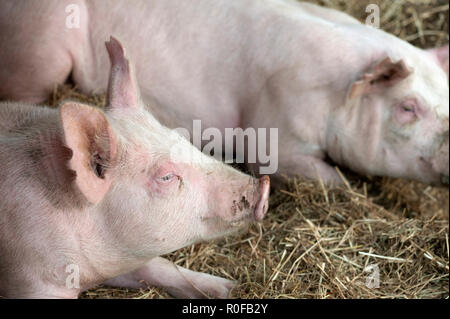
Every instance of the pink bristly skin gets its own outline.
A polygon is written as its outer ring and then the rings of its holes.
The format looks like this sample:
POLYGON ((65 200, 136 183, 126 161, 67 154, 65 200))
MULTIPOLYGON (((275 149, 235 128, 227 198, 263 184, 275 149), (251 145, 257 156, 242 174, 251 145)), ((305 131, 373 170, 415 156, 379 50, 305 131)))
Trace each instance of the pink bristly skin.
POLYGON ((238 171, 201 153, 182 136, 161 125, 142 105, 129 61, 125 57, 125 50, 114 37, 106 45, 112 63, 106 111, 76 102, 64 102, 58 110, 19 103, 0 103, 0 272, 0 296, 12 298, 76 298, 82 291, 103 283, 116 286, 136 288, 154 285, 167 288, 174 296, 185 298, 226 298, 236 283, 228 280, 187 270, 158 257, 193 243, 215 239, 235 232, 253 222, 260 222, 267 211, 269 188, 268 176, 259 180, 238 171), (68 267, 78 269, 79 285, 68 284, 68 267), (193 156, 189 160, 173 152, 174 146, 193 156))
MULTIPOLYGON (((102 41, 112 34, 124 41, 138 68, 137 77, 145 104, 162 123, 172 128, 182 127, 192 131, 193 120, 202 120, 202 127, 218 128, 224 135, 225 128, 279 128, 278 169, 274 177, 277 183, 283 175, 293 176, 297 175, 330 183, 342 183, 339 175, 326 159, 362 174, 399 177, 435 184, 448 180, 449 97, 448 80, 449 45, 427 51, 415 47, 400 39, 375 28, 366 26, 344 13, 311 4, 290 0, 199 0, 183 1, 137 0, 131 5, 126 1, 43 0, 38 2, 18 0, 0 3, 0 38, 4 39, 0 53, 0 97, 37 102, 45 99, 57 83, 63 83, 70 74, 77 87, 86 93, 106 91, 108 57, 102 46, 102 41), (429 115, 409 122, 413 114, 398 114, 398 106, 414 98, 429 115), (64 28, 68 16, 61 14, 69 4, 79 5, 80 28, 64 28), (40 15, 36 15, 34 6, 39 6, 40 15)), ((261 163, 248 163, 249 168, 258 174, 261 163)))

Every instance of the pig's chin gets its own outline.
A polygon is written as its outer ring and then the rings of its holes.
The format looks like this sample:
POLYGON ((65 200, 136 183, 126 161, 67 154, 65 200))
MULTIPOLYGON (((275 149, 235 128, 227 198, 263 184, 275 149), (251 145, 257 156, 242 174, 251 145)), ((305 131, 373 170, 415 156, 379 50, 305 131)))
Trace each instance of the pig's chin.
POLYGON ((209 218, 204 220, 205 226, 208 235, 204 236, 203 240, 211 240, 226 236, 231 235, 245 231, 255 220, 252 214, 250 212, 238 218, 234 218, 229 220, 218 217, 214 218, 209 218))
POLYGON ((422 174, 418 177, 414 179, 417 181, 439 187, 449 187, 449 175, 445 174, 438 173, 434 168, 432 160, 427 159, 421 156, 418 161, 419 163, 419 169, 422 174))
POLYGON ((219 227, 221 227, 226 230, 231 229, 238 230, 254 222, 255 222, 255 218, 252 213, 248 212, 241 216, 236 218, 228 219, 219 218, 217 221, 219 225, 219 227))

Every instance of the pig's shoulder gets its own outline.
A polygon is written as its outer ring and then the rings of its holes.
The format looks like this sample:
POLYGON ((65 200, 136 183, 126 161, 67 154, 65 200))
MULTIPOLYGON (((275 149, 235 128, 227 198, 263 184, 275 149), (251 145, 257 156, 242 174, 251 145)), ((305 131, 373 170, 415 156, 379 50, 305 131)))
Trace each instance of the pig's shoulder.
POLYGON ((58 125, 58 117, 57 110, 52 108, 27 104, 7 102, 0 103, 0 135, 3 135, 13 133, 17 133, 40 127, 52 127, 58 125))
MULTIPOLYGON (((80 206, 82 202, 79 195, 72 187, 75 175, 68 167, 68 161, 71 157, 71 152, 64 144, 63 131, 60 122, 58 110, 52 108, 14 103, 0 103, 0 164, 0 194, 5 190, 11 189, 12 184, 32 198, 38 198, 40 203, 51 203, 52 207, 80 206)), ((15 196, 11 200, 15 200, 15 196)))

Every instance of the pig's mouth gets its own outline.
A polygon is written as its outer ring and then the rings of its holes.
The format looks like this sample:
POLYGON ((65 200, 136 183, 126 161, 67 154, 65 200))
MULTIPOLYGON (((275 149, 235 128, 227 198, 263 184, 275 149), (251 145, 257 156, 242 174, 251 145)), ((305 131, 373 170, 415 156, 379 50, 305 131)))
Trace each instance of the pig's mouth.
POLYGON ((443 171, 439 166, 435 167, 435 166, 432 159, 424 158, 425 157, 420 157, 419 161, 421 165, 421 166, 427 173, 426 178, 420 179, 418 180, 427 183, 433 186, 439 187, 440 186, 447 186, 448 187, 450 183, 449 176, 447 172, 443 173, 438 172, 443 171))

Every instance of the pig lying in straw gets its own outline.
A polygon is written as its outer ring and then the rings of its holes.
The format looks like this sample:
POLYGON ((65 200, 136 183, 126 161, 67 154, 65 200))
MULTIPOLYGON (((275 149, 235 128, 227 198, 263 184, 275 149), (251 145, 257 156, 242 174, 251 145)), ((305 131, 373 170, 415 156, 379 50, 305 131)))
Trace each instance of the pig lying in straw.
MULTIPOLYGON (((448 47, 425 51, 380 30, 363 25, 346 14, 314 5, 288 0, 159 0, 114 1, 52 0, 33 1, 1 1, 0 8, 0 97, 37 102, 45 99, 56 83, 63 83, 69 76, 83 92, 105 91, 108 59, 99 43, 112 33, 127 41, 127 47, 136 59, 138 80, 144 101, 153 106, 153 115, 167 126, 193 129, 193 120, 201 119, 203 127, 217 128, 224 136, 226 128, 278 128, 278 139, 261 148, 257 154, 272 153, 269 164, 260 158, 252 163, 247 159, 248 165, 256 172, 268 166, 278 177, 284 174, 323 179, 327 182, 341 182, 340 176, 327 159, 363 174, 401 177, 435 184, 448 183, 449 167, 449 128, 448 47)), ((259 146, 254 142, 243 150, 259 146)))
POLYGON ((204 155, 182 137, 159 124, 142 106, 132 74, 120 43, 113 38, 106 44, 112 65, 108 91, 108 105, 106 111, 74 102, 65 102, 58 110, 36 106, 12 103, 0 103, 0 282, 0 296, 14 298, 76 298, 81 291, 102 283, 115 286, 136 288, 146 287, 146 283, 166 288, 173 296, 186 298, 207 297, 226 297, 233 286, 231 281, 183 269, 158 256, 202 240, 208 240, 228 234, 253 221, 261 221, 267 210, 269 187, 269 178, 265 177, 258 181, 204 155), (178 157, 184 149, 192 156, 189 163, 178 157))

